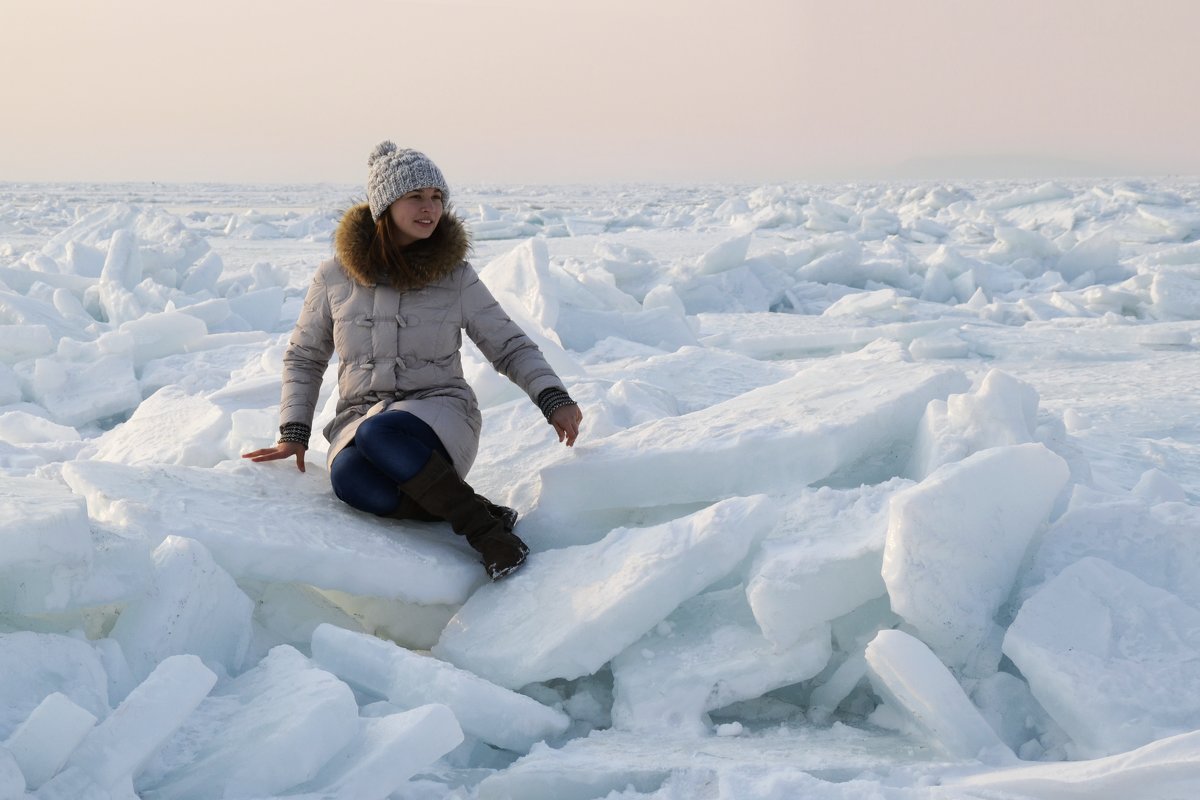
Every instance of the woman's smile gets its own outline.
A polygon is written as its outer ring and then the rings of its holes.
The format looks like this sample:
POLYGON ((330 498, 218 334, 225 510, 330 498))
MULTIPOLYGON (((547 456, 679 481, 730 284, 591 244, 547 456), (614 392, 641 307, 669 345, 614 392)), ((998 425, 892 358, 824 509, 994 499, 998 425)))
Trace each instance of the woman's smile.
POLYGON ((398 232, 401 246, 407 246, 416 241, 428 238, 432 234, 440 220, 444 209, 443 193, 439 189, 430 187, 408 192, 391 203, 387 211, 398 232))

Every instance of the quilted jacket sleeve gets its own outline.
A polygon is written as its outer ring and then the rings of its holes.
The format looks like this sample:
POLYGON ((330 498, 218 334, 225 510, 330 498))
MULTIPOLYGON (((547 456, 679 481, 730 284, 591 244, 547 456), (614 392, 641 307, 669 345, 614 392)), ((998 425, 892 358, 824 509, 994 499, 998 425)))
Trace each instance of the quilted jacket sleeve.
POLYGON ((536 404, 539 394, 547 388, 556 388, 565 391, 565 386, 547 362, 540 349, 508 315, 496 300, 473 268, 469 266, 464 269, 461 297, 464 328, 483 354, 498 371, 524 390, 536 404))
POLYGON ((318 270, 310 286, 283 359, 283 377, 280 416, 281 425, 296 422, 311 426, 315 411, 323 376, 334 349, 332 319, 328 293, 322 270, 318 270))

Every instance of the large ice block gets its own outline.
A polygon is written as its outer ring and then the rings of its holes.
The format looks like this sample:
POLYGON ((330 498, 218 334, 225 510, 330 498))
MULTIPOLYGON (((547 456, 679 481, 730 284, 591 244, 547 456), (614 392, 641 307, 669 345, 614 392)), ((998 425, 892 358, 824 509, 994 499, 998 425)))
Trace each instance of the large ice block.
POLYGON ((19 765, 29 789, 35 790, 52 777, 63 767, 70 755, 96 723, 96 717, 60 693, 56 692, 47 696, 30 715, 4 743, 19 765))
POLYGON ((972 704, 954 677, 924 643, 898 630, 879 631, 865 651, 873 687, 880 695, 909 719, 938 746, 954 757, 968 759, 984 758, 990 761, 1015 761, 1015 757, 972 704))
POLYGON ((260 664, 235 679, 218 687, 167 743, 158 762, 137 784, 140 794, 147 800, 203 800, 230 797, 267 797, 280 794, 316 776, 326 763, 353 740, 359 729, 358 707, 350 688, 290 646, 276 646, 260 664))
POLYGON ((443 704, 453 711, 464 731, 498 747, 524 754, 534 743, 563 734, 569 725, 567 716, 528 697, 506 689, 438 659, 412 652, 376 637, 323 624, 313 633, 312 648, 314 660, 344 680, 380 695, 403 708, 414 708, 432 703, 443 704))
POLYGON ((623 729, 679 728, 700 733, 707 730, 704 714, 738 701, 756 698, 769 691, 809 679, 825 668, 831 653, 830 627, 820 623, 782 648, 774 646, 758 628, 741 586, 700 595, 686 601, 652 631, 611 660, 614 683, 613 726, 623 729))
POLYGON ((599 542, 533 554, 519 573, 478 590, 450 621, 432 652, 436 655, 510 689, 557 677, 570 679, 590 675, 668 616, 679 604, 703 590, 738 565, 778 518, 778 505, 764 496, 725 500, 692 515, 653 527, 616 529, 599 542))
POLYGON ((0 476, 0 574, 13 569, 25 570, 52 567, 62 564, 79 564, 91 557, 92 549, 86 506, 84 499, 60 483, 38 478, 0 476))
POLYGON ((1037 700, 1075 741, 1074 756, 1096 758, 1133 749, 1159 738, 1200 728, 1200 612, 1174 595, 1149 585, 1105 560, 1087 556, 1059 573, 1022 605, 1004 640, 1004 652, 1020 668, 1037 700))
POLYGON ((143 679, 166 657, 186 653, 196 654, 217 672, 234 673, 239 672, 251 637, 251 620, 254 604, 223 569, 216 564, 206 548, 196 540, 169 535, 154 552, 154 571, 151 583, 144 592, 126 605, 111 630, 110 637, 119 643, 136 678, 143 679))
POLYGON ((745 592, 763 634, 778 646, 786 648, 811 629, 847 613, 887 591, 880 573, 887 529, 889 500, 911 483, 898 479, 879 485, 839 491, 827 487, 806 491, 785 507, 783 517, 753 559, 745 592))
POLYGON ((183 464, 191 466, 210 467, 225 459, 224 440, 230 432, 231 422, 229 414, 203 397, 191 394, 172 384, 159 390, 140 404, 129 419, 96 439, 97 450, 93 458, 127 464, 183 464))
POLYGON ((19 631, 0 635, 0 710, 0 740, 6 739, 38 706, 46 697, 57 691, 96 717, 103 718, 109 714, 108 679, 100 657, 86 641, 60 635, 19 631))
POLYGON ((959 792, 968 797, 1016 797, 1048 800, 1188 800, 1196 795, 1200 780, 1200 730, 1150 742, 1135 750, 1097 759, 1062 763, 1028 763, 982 772, 972 771, 964 776, 949 775, 940 782, 951 795, 959 792))
POLYGON ((946 400, 931 401, 922 418, 905 475, 919 481, 931 474, 936 468, 987 448, 1033 442, 1040 398, 1036 390, 1028 384, 994 368, 987 373, 972 392, 950 395, 946 400))
POLYGON ((420 770, 432 764, 463 741, 463 734, 453 712, 444 705, 430 704, 409 711, 377 718, 362 718, 360 732, 352 742, 331 760, 313 780, 296 790, 310 792, 328 800, 385 800, 420 770))
POLYGON ((216 470, 165 465, 136 467, 95 461, 76 461, 63 465, 64 480, 87 499, 92 516, 144 532, 146 536, 177 534, 196 539, 209 549, 217 563, 237 579, 302 583, 362 595, 399 598, 415 603, 454 604, 463 602, 472 589, 487 579, 474 553, 445 524, 409 523, 375 517, 351 509, 332 495, 326 474, 316 468, 300 474, 291 461, 257 465, 246 463, 216 470))
POLYGON ((86 774, 101 787, 112 787, 136 774, 200 703, 216 682, 216 677, 195 655, 178 655, 166 659, 102 722, 91 730, 69 759, 68 768, 73 767, 86 774))
POLYGON ((963 460, 944 465, 919 484, 897 495, 892 502, 882 572, 894 611, 916 628, 919 637, 951 668, 982 676, 994 672, 999 660, 998 644, 1002 633, 992 619, 1011 592, 1028 545, 1047 516, 1070 475, 1064 460, 1039 443, 985 449, 963 460))
MULTIPOLYGON (((881 344, 850 355, 823 360, 793 377, 689 414, 650 421, 592 443, 580 443, 576 457, 543 469, 541 502, 548 507, 572 509, 639 507, 699 502, 762 492, 786 492, 853 468, 870 457, 885 461, 907 451, 928 402, 965 387, 966 378, 956 370, 905 361, 901 347, 881 344)), ((879 465, 872 465, 868 472, 879 472, 879 465)))
POLYGON ((26 796, 27 783, 18 762, 5 745, 0 744, 0 800, 23 800, 26 796))

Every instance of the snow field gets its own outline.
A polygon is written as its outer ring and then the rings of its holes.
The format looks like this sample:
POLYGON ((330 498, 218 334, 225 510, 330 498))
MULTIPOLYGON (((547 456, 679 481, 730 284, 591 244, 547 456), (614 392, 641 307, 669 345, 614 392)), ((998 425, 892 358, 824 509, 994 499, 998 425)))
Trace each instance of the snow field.
MULTIPOLYGON (((483 279, 563 375, 587 415, 579 446, 562 450, 529 403, 467 344, 463 364, 484 408, 484 437, 471 482, 522 512, 520 532, 535 549, 522 571, 488 584, 473 553, 440 524, 379 520, 341 506, 330 493, 319 435, 300 474, 291 462, 252 466, 238 456, 274 438, 283 348, 312 269, 326 253, 342 196, 321 195, 299 210, 256 211, 257 189, 144 190, 134 206, 119 187, 92 187, 80 197, 0 187, 0 692, 0 796, 110 800, 201 798, 619 798, 962 797, 1190 797, 1200 790, 1199 613, 1200 440, 1190 420, 1200 320, 1200 193, 1192 183, 677 188, 648 203, 644 192, 484 191, 468 213, 483 279)), ((335 363, 321 392, 316 429, 332 416, 335 363)))

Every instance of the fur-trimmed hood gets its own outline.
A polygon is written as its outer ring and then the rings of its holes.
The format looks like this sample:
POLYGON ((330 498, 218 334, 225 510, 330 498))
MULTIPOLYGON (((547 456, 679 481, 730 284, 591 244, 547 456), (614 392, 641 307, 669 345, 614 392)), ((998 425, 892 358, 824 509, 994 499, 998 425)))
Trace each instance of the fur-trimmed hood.
POLYGON ((333 242, 335 255, 346 272, 357 282, 364 285, 388 284, 402 290, 416 289, 436 281, 449 274, 465 260, 471 248, 470 236, 462 222, 447 208, 444 212, 433 235, 428 239, 416 242, 402 251, 408 268, 405 275, 390 275, 384 266, 373 264, 369 256, 371 243, 375 235, 375 224, 368 203, 361 203, 350 208, 343 216, 335 232, 333 242))

